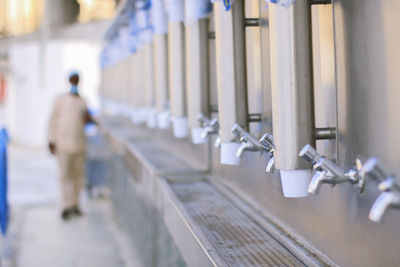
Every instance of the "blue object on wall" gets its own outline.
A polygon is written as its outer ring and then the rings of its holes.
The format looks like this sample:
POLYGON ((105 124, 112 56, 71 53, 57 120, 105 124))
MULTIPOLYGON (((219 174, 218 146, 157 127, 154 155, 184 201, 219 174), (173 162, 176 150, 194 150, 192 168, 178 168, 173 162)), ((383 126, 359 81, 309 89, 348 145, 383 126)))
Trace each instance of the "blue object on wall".
POLYGON ((0 226, 2 234, 5 235, 6 233, 9 220, 9 207, 7 195, 8 189, 8 179, 7 156, 7 146, 9 141, 9 137, 6 129, 2 128, 0 131, 0 226))
POLYGON ((223 3, 225 7, 225 10, 228 11, 231 9, 231 0, 223 0, 223 3))

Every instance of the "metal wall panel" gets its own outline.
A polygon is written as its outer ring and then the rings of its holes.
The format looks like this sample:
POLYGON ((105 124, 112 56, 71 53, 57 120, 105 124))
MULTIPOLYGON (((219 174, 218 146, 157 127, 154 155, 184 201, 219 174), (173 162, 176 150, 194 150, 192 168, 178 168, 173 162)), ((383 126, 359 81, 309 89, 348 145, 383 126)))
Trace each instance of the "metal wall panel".
MULTIPOLYGON (((344 168, 350 167, 358 156, 364 160, 372 156, 378 157, 390 172, 400 174, 400 155, 397 151, 400 147, 400 124, 397 117, 400 113, 400 106, 397 102, 400 98, 400 58, 400 31, 397 20, 400 2, 396 0, 377 1, 373 0, 333 0, 333 6, 313 7, 313 37, 315 118, 317 127, 338 127, 338 141, 319 141, 318 150, 330 158, 336 159, 339 165, 344 168)), ((397 251, 400 244, 399 212, 391 209, 386 213, 381 223, 377 224, 368 220, 369 210, 378 193, 375 182, 371 182, 367 185, 366 192, 360 196, 351 184, 341 184, 334 187, 324 184, 318 195, 299 199, 284 198, 282 194, 279 173, 270 174, 264 173, 268 156, 246 151, 238 167, 220 165, 219 149, 211 148, 212 175, 217 177, 241 197, 249 202, 264 215, 294 234, 302 237, 337 263, 344 266, 396 266, 400 261, 400 255, 397 251)), ((260 7, 261 25, 260 32, 261 36, 257 36, 258 29, 246 30, 247 64, 250 71, 248 75, 247 92, 250 112, 263 112, 263 130, 271 131, 271 103, 269 25, 268 10, 260 7), (261 63, 262 109, 260 105, 260 65, 261 63), (260 62, 256 62, 259 53, 260 62)), ((206 147, 200 149, 171 138, 171 149, 178 150, 184 155, 196 154, 198 161, 207 164, 206 147)), ((211 104, 216 105, 215 52, 214 41, 210 42, 210 56, 211 104)), ((265 0, 246 0, 247 16, 255 17, 254 8, 258 5, 264 6, 265 0)), ((113 79, 117 76, 115 72, 107 70, 107 75, 113 79)), ((140 55, 135 55, 136 59, 140 59, 140 55)), ((159 131, 160 137, 165 134, 159 131)), ((138 81, 136 87, 141 88, 138 81)))
MULTIPOLYGON (((341 167, 347 168, 351 166, 357 156, 366 159, 371 156, 377 156, 391 172, 400 173, 400 156, 397 151, 400 146, 400 124, 395 116, 400 114, 400 105, 396 104, 400 97, 399 83, 400 75, 400 51, 397 47, 400 42, 400 30, 396 25, 396 14, 400 7, 400 1, 376 1, 336 0, 333 5, 334 25, 332 24, 329 7, 314 8, 313 21, 314 35, 314 58, 315 92, 316 123, 318 127, 329 126, 336 127, 336 113, 338 117, 338 162, 341 167), (338 89, 336 109, 336 85, 338 89), (333 27, 335 39, 331 36, 333 27), (336 68, 331 67, 336 62, 336 68)), ((213 174, 266 215, 305 239, 337 263, 344 266, 396 266, 400 260, 400 254, 396 252, 400 244, 399 211, 389 209, 381 223, 377 224, 368 220, 369 210, 378 193, 375 182, 369 183, 364 194, 360 195, 351 184, 341 184, 334 187, 325 184, 318 195, 300 199, 287 199, 282 196, 279 173, 267 174, 264 170, 268 157, 246 151, 239 167, 225 166, 219 164, 219 150, 213 149, 213 174)), ((267 11, 261 8, 261 21, 263 96, 263 118, 266 129, 270 118, 270 104, 269 69, 268 18, 267 11)), ((319 141, 318 150, 331 158, 336 158, 336 143, 331 141, 319 141)), ((251 93, 249 89, 249 98, 255 97, 251 93)))

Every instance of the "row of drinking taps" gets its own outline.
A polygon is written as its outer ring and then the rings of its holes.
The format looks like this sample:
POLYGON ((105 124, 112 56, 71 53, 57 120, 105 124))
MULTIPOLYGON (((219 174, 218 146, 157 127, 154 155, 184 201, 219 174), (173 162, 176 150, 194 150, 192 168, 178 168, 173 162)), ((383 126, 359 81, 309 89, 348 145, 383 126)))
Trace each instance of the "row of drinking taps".
MULTIPOLYGON (((273 142, 272 135, 265 133, 259 140, 251 134, 246 131, 239 125, 235 124, 231 130, 231 132, 240 140, 240 145, 236 153, 236 157, 242 158, 241 157, 244 151, 250 151, 254 152, 258 151, 262 153, 265 152, 269 153, 270 159, 267 165, 266 170, 268 172, 274 172, 274 161, 273 154, 274 146, 273 142)), ((204 140, 213 134, 218 134, 220 128, 217 117, 211 120, 200 114, 197 119, 202 123, 203 131, 201 136, 204 140)), ((215 142, 214 146, 219 147, 221 142, 219 136, 215 142)))
MULTIPOLYGON (((378 182, 378 188, 381 192, 379 196, 373 204, 369 214, 369 219, 376 222, 380 221, 386 210, 390 207, 400 208, 400 181, 393 175, 388 173, 376 158, 371 158, 362 164, 361 160, 357 159, 354 165, 347 170, 343 169, 332 161, 319 154, 312 146, 308 144, 301 149, 299 156, 312 163, 314 172, 307 190, 311 194, 317 194, 322 184, 329 184, 333 186, 347 182, 353 184, 360 193, 364 191, 366 183, 368 177, 377 182, 378 182)), ((267 152, 270 156, 266 169, 267 172, 274 172, 274 152, 275 148, 272 135, 266 132, 259 140, 236 123, 230 131, 240 140, 240 145, 235 155, 240 158, 244 151, 262 152, 267 152)), ((219 133, 220 126, 217 118, 211 119, 206 118, 204 115, 200 114, 198 118, 202 125, 203 129, 201 137, 206 140, 210 135, 214 135, 219 133)), ((214 146, 219 147, 221 143, 219 136, 215 142, 214 146)))

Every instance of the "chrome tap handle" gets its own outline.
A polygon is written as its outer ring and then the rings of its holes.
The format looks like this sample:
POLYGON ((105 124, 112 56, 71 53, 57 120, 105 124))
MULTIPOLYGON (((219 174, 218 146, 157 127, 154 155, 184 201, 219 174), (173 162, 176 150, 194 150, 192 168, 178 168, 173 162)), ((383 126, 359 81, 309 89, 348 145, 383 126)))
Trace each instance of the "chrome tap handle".
POLYGON ((387 172, 384 167, 380 163, 377 158, 370 158, 363 164, 360 170, 360 176, 364 177, 369 176, 380 183, 378 187, 381 191, 385 191, 394 189, 400 192, 400 181, 395 177, 387 172))
POLYGON ((220 128, 220 126, 217 118, 212 119, 209 123, 209 126, 213 128, 215 132, 218 132, 220 128))
POLYGON ((382 181, 388 177, 390 176, 379 162, 377 158, 370 158, 363 164, 360 171, 361 175, 365 176, 368 175, 373 178, 373 179, 378 181, 382 181))
POLYGON ((201 113, 199 114, 198 114, 197 118, 199 122, 200 122, 203 127, 210 124, 210 120, 201 113))
POLYGON ((274 149, 275 149, 275 145, 274 144, 272 135, 265 133, 260 139, 259 141, 266 151, 270 152, 268 153, 273 153, 274 149))
MULTIPOLYGON (((254 150, 261 150, 263 147, 255 137, 249 133, 244 130, 240 125, 236 124, 232 127, 231 132, 234 134, 239 137, 241 142, 250 142, 256 149, 254 150)), ((250 143, 249 146, 246 148, 250 148, 251 147, 250 143)))
POLYGON ((271 158, 270 159, 266 167, 266 172, 273 173, 275 169, 275 160, 273 154, 275 147, 273 140, 273 136, 268 133, 265 133, 259 140, 259 142, 268 153, 270 153, 271 158))
POLYGON ((217 134, 220 128, 217 117, 211 120, 207 118, 202 114, 201 113, 198 115, 198 119, 201 123, 203 128, 202 130, 201 137, 203 139, 207 139, 209 135, 213 134, 217 134))
POLYGON ((357 188, 359 189, 359 193, 363 193, 364 189, 365 191, 366 179, 366 174, 362 172, 362 167, 363 165, 361 160, 357 158, 356 161, 355 166, 356 172, 357 170, 357 175, 358 181, 356 181, 357 188))
POLYGON ((384 180, 383 181, 379 183, 378 188, 381 191, 388 191, 393 188, 395 184, 395 180, 394 177, 389 176, 389 177, 384 180))
POLYGON ((313 168, 320 171, 324 170, 328 172, 328 174, 326 175, 336 176, 337 180, 337 182, 341 182, 347 180, 351 181, 350 180, 353 178, 346 177, 346 172, 340 167, 328 159, 327 159, 319 154, 311 145, 308 144, 303 147, 299 153, 299 156, 306 160, 311 162, 313 164, 313 168))
POLYGON ((322 156, 310 145, 308 144, 304 146, 299 153, 299 156, 306 160, 310 162, 314 165, 318 163, 322 158, 322 156))
POLYGON ((245 137, 246 136, 246 132, 241 126, 236 123, 232 128, 231 131, 232 133, 241 138, 245 137))

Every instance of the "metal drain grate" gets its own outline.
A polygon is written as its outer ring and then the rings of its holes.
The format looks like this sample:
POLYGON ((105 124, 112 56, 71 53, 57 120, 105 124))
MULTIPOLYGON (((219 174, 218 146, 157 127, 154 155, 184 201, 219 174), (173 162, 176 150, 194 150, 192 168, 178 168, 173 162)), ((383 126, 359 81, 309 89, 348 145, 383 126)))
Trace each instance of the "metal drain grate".
POLYGON ((203 232, 229 266, 306 266, 288 250, 284 247, 259 225, 226 198, 214 187, 209 182, 201 181, 202 182, 184 183, 175 183, 171 184, 172 189, 203 232))

